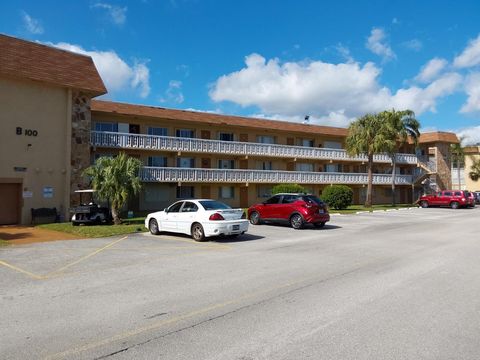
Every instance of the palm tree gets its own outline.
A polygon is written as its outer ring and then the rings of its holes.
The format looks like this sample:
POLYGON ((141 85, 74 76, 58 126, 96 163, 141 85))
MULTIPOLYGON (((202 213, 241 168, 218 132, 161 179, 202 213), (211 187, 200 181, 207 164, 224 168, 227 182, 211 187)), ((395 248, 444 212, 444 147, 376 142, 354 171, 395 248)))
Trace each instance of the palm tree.
POLYGON ((471 157, 472 161, 472 165, 470 169, 469 176, 473 181, 478 181, 478 180, 480 177, 480 159, 475 160, 473 157, 471 157))
POLYGON ((455 163, 457 170, 458 188, 460 191, 461 187, 461 177, 460 179, 461 173, 461 168, 464 164, 465 157, 465 153, 463 148, 461 144, 462 139, 460 139, 460 142, 455 144, 451 144, 450 146, 451 158, 454 165, 455 163))
POLYGON ((348 135, 346 139, 346 148, 348 155, 353 156, 366 155, 368 160, 367 163, 368 177, 367 194, 365 203, 365 207, 372 207, 373 169, 373 158, 374 154, 385 152, 385 149, 393 147, 392 142, 384 128, 382 118, 376 114, 367 114, 351 123, 348 129, 348 135))
POLYGON ((119 216, 119 211, 125 204, 130 196, 138 193, 141 188, 141 183, 139 177, 139 171, 142 166, 141 161, 135 158, 129 157, 123 152, 115 157, 100 157, 95 164, 84 170, 83 174, 90 177, 92 185, 99 199, 110 203, 113 220, 116 225, 120 224, 121 220, 119 216))
POLYGON ((415 148, 417 148, 420 135, 419 129, 421 124, 416 120, 414 111, 409 110, 397 111, 393 109, 391 110, 380 113, 379 115, 384 121, 385 131, 389 134, 392 147, 385 149, 392 161, 392 182, 391 186, 392 192, 392 206, 396 205, 395 187, 396 173, 396 154, 400 151, 400 147, 407 143, 410 138, 413 142, 415 148))

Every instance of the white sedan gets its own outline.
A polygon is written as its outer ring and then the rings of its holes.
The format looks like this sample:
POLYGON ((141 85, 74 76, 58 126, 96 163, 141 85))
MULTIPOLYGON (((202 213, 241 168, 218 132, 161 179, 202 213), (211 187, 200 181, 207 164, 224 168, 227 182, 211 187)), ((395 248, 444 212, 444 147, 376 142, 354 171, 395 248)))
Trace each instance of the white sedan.
POLYGON ((249 222, 245 217, 243 209, 233 209, 229 206, 221 202, 209 199, 189 199, 175 202, 170 206, 162 211, 148 214, 145 220, 145 226, 152 234, 156 235, 162 232, 170 232, 181 233, 189 235, 196 241, 205 241, 205 237, 220 236, 236 236, 244 233, 248 230, 249 222))

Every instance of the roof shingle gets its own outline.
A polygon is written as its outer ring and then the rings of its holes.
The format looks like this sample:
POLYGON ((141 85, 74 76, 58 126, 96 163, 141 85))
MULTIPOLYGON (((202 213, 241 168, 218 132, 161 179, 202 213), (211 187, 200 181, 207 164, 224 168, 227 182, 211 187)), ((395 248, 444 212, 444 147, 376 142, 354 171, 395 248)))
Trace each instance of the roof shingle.
POLYGON ((91 57, 86 56, 44 45, 0 34, 0 76, 12 78, 20 78, 43 82, 54 85, 86 91, 94 96, 105 94, 107 91, 91 57))

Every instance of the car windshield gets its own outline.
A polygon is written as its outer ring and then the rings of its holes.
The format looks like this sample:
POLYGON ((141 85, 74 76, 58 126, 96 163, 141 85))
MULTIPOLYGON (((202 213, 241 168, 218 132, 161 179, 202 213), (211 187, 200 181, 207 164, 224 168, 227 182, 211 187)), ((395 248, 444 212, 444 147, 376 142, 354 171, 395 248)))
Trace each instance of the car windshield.
POLYGON ((321 205, 323 204, 322 200, 315 196, 311 195, 306 195, 302 197, 305 202, 311 202, 315 203, 319 205, 321 205))
POLYGON ((199 202, 203 207, 206 210, 216 210, 227 209, 231 209, 231 207, 224 203, 212 200, 202 200, 204 201, 199 201, 199 202))

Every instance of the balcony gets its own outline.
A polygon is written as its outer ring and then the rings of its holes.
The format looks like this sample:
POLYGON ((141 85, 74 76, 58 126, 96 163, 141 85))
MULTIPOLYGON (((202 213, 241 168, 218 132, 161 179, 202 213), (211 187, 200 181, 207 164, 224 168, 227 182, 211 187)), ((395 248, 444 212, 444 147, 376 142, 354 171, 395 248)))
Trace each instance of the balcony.
MULTIPOLYGON (((121 149, 140 149, 166 151, 236 155, 239 156, 255 156, 300 159, 330 160, 337 161, 352 161, 367 162, 367 157, 363 156, 353 157, 349 156, 345 150, 339 149, 318 148, 297 146, 241 142, 236 142, 213 140, 159 136, 91 131, 91 145, 98 147, 114 148, 121 149)), ((397 154, 397 164, 404 164, 417 165, 417 156, 414 154, 397 154)), ((374 162, 379 163, 391 163, 390 157, 385 154, 374 155, 374 162)))
MULTIPOLYGON (((368 183, 368 175, 355 173, 331 173, 309 172, 281 171, 247 170, 234 169, 230 170, 220 169, 178 168, 145 167, 141 169, 140 178, 145 182, 171 182, 194 183, 287 183, 310 184, 348 184, 353 185, 358 184, 363 185, 368 183)), ((392 178, 390 174, 373 174, 373 185, 391 184, 392 178)), ((396 175, 396 185, 412 185, 412 179, 411 175, 396 175)))

